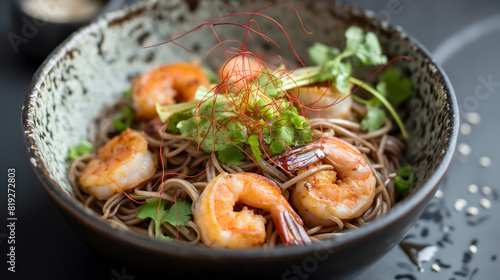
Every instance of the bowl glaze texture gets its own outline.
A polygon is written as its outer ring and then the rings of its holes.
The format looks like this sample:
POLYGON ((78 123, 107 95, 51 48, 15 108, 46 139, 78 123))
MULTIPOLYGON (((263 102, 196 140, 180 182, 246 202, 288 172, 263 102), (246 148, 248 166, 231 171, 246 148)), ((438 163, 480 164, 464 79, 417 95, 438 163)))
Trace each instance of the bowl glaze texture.
MULTIPOLYGON (((148 1, 107 14, 72 35, 49 56, 34 76, 23 107, 22 123, 27 154, 35 172, 73 230, 88 245, 107 256, 132 267, 152 271, 165 270, 201 274, 273 275, 286 279, 303 278, 294 268, 299 267, 302 274, 319 276, 326 275, 341 279, 359 274, 394 247, 410 229, 434 194, 450 163, 456 144, 458 132, 458 107, 451 85, 440 67, 434 63, 424 48, 403 31, 375 18, 373 13, 356 9, 344 4, 327 1, 290 1, 300 14, 306 28, 312 35, 306 34, 301 27, 295 12, 286 6, 278 6, 262 11, 280 22, 290 36, 300 58, 307 58, 307 48, 317 41, 342 48, 345 30, 352 25, 357 25, 378 35, 385 53, 388 57, 407 56, 408 60, 400 59, 391 64, 400 68, 411 77, 414 85, 414 95, 400 111, 409 134, 404 160, 410 162, 414 167, 418 183, 409 196, 394 206, 388 214, 348 234, 306 246, 240 250, 216 250, 203 247, 192 247, 161 241, 120 230, 101 220, 97 215, 84 209, 83 204, 74 198, 67 174, 68 164, 66 160, 68 149, 83 139, 88 139, 93 119, 104 106, 112 104, 130 85, 130 79, 151 67, 166 63, 203 57, 207 49, 215 45, 217 40, 211 31, 191 33, 180 41, 191 53, 170 43, 149 49, 144 47, 167 41, 174 32, 192 29, 204 21, 229 13, 253 11, 279 2, 266 0, 252 1, 187 1, 174 0, 170 1, 148 1)), ((264 22, 259 26, 265 34, 270 35, 282 47, 279 51, 270 43, 255 43, 264 50, 292 56, 286 37, 270 22, 264 22)), ((241 38, 242 29, 228 28, 218 34, 224 39, 241 38)), ((233 17, 231 21, 245 23, 247 17, 233 17)))

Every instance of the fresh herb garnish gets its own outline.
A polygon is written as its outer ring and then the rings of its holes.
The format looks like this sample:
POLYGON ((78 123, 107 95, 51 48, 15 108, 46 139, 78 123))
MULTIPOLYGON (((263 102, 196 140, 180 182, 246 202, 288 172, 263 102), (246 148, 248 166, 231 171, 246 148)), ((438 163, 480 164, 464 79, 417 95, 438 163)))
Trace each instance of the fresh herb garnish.
POLYGON ((263 157, 266 143, 272 153, 278 154, 293 146, 305 144, 313 139, 309 124, 294 104, 294 99, 287 95, 289 90, 314 83, 334 80, 334 85, 341 93, 348 94, 350 83, 358 85, 373 95, 374 99, 368 101, 356 98, 366 104, 370 104, 366 118, 362 122, 362 129, 372 131, 381 127, 385 122, 385 111, 378 106, 383 105, 391 114, 400 128, 405 139, 407 134, 402 122, 386 96, 392 96, 394 90, 403 90, 406 97, 411 90, 411 85, 408 89, 408 80, 393 72, 389 72, 381 81, 380 92, 369 84, 352 76, 353 64, 380 65, 387 62, 387 57, 382 54, 382 49, 376 35, 370 32, 364 34, 360 27, 350 27, 346 32, 346 48, 342 51, 317 42, 309 51, 312 61, 319 66, 299 69, 287 74, 282 68, 272 72, 264 66, 259 76, 247 80, 239 78, 238 82, 245 81, 249 84, 240 89, 236 84, 222 84, 215 86, 210 90, 202 86, 197 90, 194 101, 166 106, 157 105, 157 111, 162 121, 167 121, 168 131, 181 133, 182 137, 192 137, 205 152, 217 152, 220 161, 229 166, 238 165, 245 157, 246 151, 250 151, 258 162, 263 157))
POLYGON ((357 58, 365 65, 380 65, 387 62, 387 57, 382 54, 382 49, 375 34, 371 32, 364 34, 361 28, 353 26, 346 30, 345 34, 346 38, 346 48, 341 53, 337 48, 329 47, 320 43, 316 43, 310 48, 309 53, 313 62, 317 64, 326 74, 326 78, 335 81, 335 86, 341 93, 345 94, 349 93, 349 85, 352 72, 352 67, 350 59, 357 58))
POLYGON ((88 154, 92 152, 93 150, 93 144, 86 140, 81 140, 79 144, 75 146, 70 147, 68 155, 68 159, 71 160, 73 160, 80 156, 88 154))
POLYGON ((132 98, 132 90, 130 89, 128 89, 123 92, 123 96, 128 99, 132 98))
POLYGON ((113 125, 115 129, 116 130, 120 132, 125 130, 131 126, 134 116, 134 112, 132 108, 128 107, 124 107, 118 114, 116 114, 112 121, 113 125))
POLYGON ((183 137, 192 137, 205 152, 216 152, 221 162, 229 166, 237 166, 245 157, 245 151, 247 146, 258 162, 263 158, 263 143, 269 143, 271 152, 282 151, 284 147, 304 144, 312 139, 310 127, 306 120, 287 98, 287 93, 282 87, 281 70, 272 73, 266 69, 236 93, 230 92, 227 88, 211 91, 202 87, 198 89, 194 101, 174 105, 164 106, 157 105, 158 114, 163 121, 168 119, 167 126, 171 128, 174 124, 183 137), (178 110, 191 109, 182 114, 178 110))
POLYGON ((392 105, 398 105, 409 97, 412 92, 411 80, 402 76, 399 70, 388 70, 383 74, 380 82, 376 89, 369 84, 352 76, 352 62, 357 58, 363 65, 380 65, 386 63, 387 59, 382 53, 382 49, 378 40, 374 33, 368 32, 365 36, 359 27, 350 27, 346 32, 346 48, 341 52, 336 48, 331 47, 318 43, 314 44, 309 51, 312 61, 320 67, 310 67, 306 74, 302 73, 292 76, 293 79, 300 81, 298 85, 303 85, 307 81, 306 77, 311 81, 316 82, 330 80, 335 81, 334 85, 341 93, 348 94, 350 82, 364 89, 373 95, 375 100, 366 101, 359 98, 354 99, 365 104, 370 104, 366 118, 363 121, 362 128, 365 130, 374 131, 380 128, 385 122, 385 112, 378 107, 382 104, 393 117, 399 127, 404 138, 408 136, 401 120, 392 105), (388 101, 390 99, 392 104, 388 101))
POLYGON ((389 100, 393 105, 398 105, 407 100, 411 96, 413 91, 412 89, 413 85, 411 80, 403 75, 400 69, 394 68, 389 68, 381 75, 379 83, 377 85, 377 90, 389 100))
POLYGON ((137 217, 141 219, 151 218, 154 222, 155 226, 155 235, 158 237, 169 238, 166 236, 162 236, 160 228, 161 224, 167 222, 174 226, 182 226, 186 224, 190 219, 191 214, 191 204, 185 201, 181 201, 173 204, 169 209, 164 209, 167 201, 162 199, 160 203, 160 198, 155 198, 150 201, 140 206, 140 211, 137 217))
POLYGON ((414 181, 414 175, 413 171, 412 166, 407 163, 406 163, 399 167, 397 174, 395 178, 395 188, 397 192, 403 194, 407 193, 410 189, 414 181))
POLYGON ((372 132, 377 130, 381 128, 385 123, 386 117, 384 110, 378 107, 373 105, 367 104, 367 113, 365 117, 361 122, 361 129, 364 131, 368 131, 372 132))

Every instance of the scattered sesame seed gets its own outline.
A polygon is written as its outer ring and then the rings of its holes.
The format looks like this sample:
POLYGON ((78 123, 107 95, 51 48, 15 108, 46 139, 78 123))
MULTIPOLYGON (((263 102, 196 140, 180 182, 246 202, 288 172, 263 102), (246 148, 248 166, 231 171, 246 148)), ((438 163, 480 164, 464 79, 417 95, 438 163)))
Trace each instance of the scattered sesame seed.
POLYGON ((476 125, 480 123, 481 119, 480 115, 476 112, 468 112, 465 117, 469 123, 476 125))
POLYGON ((454 207, 456 211, 462 211, 465 207, 467 205, 467 201, 463 199, 457 199, 455 202, 455 203, 454 207))
POLYGON ((435 197, 438 198, 442 198, 444 194, 441 190, 437 190, 435 194, 435 197))
POLYGON ((464 135, 469 135, 471 132, 471 126, 469 124, 465 123, 460 126, 460 132, 464 135))
POLYGON ((471 151, 471 147, 468 145, 464 143, 460 143, 458 146, 458 152, 463 155, 466 156, 470 155, 471 151))
POLYGON ((435 272, 439 272, 441 271, 441 267, 437 264, 435 263, 431 265, 432 270, 434 270, 435 272))
POLYGON ((491 203, 488 199, 484 198, 483 197, 480 201, 480 205, 484 208, 487 209, 491 208, 492 204, 491 203))
POLYGON ((471 206, 472 207, 468 207, 466 211, 468 215, 474 216, 478 214, 479 213, 479 209, 477 207, 471 206))
POLYGON ((476 246, 475 245, 471 245, 469 246, 469 250, 472 254, 476 254, 478 250, 476 246))
POLYGON ((488 186, 483 186, 482 189, 482 193, 485 195, 490 195, 492 191, 490 187, 488 186))
POLYGON ((484 157, 479 158, 479 165, 483 167, 489 167, 491 164, 491 159, 488 157, 484 156, 484 157))
POLYGON ((478 185, 474 184, 470 184, 472 185, 469 185, 468 189, 469 193, 473 194, 477 193, 479 188, 478 185))

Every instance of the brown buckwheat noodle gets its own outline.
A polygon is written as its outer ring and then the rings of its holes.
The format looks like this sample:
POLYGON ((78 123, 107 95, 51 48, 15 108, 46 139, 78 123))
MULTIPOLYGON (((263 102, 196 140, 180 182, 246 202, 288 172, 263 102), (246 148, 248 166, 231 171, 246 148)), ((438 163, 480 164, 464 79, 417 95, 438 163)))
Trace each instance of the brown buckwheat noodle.
MULTIPOLYGON (((222 172, 234 173, 243 171, 260 173, 279 184, 283 190, 283 195, 288 199, 290 195, 290 189, 299 181, 320 170, 334 169, 332 165, 322 164, 296 177, 292 177, 278 167, 269 159, 260 161, 257 166, 251 160, 243 161, 239 166, 229 167, 220 162, 217 157, 197 149, 197 143, 191 139, 168 133, 163 133, 163 140, 147 135, 146 138, 150 149, 159 153, 159 147, 162 147, 162 157, 165 164, 164 172, 160 167, 151 179, 127 193, 130 198, 139 201, 147 201, 158 196, 170 202, 181 201, 195 202, 209 181, 222 172), (162 185, 157 180, 164 174, 175 173, 191 176, 187 177, 179 175, 163 180, 163 193, 158 194, 162 185)), ((328 227, 318 226, 312 228, 304 227, 313 242, 343 234, 346 229, 355 229, 387 213, 396 201, 393 178, 399 167, 399 162, 404 146, 400 140, 388 134, 392 127, 391 123, 388 119, 384 126, 376 131, 367 133, 360 130, 360 121, 366 113, 365 106, 355 103, 349 119, 309 119, 314 138, 318 139, 322 135, 339 137, 356 146, 368 160, 376 179, 376 193, 371 207, 358 218, 347 220, 337 219, 335 226, 328 227)), ((77 179, 80 172, 95 155, 85 155, 74 160, 70 167, 69 176, 77 197, 87 208, 94 211, 114 227, 147 235, 154 236, 154 222, 137 218, 141 205, 134 202, 122 193, 118 193, 103 202, 88 194, 84 188, 80 187, 77 179)), ((104 110, 95 120, 95 131, 91 131, 94 147, 98 148, 106 143, 114 133, 112 119, 123 107, 131 106, 130 100, 123 99, 104 110)), ((168 223, 163 223, 161 229, 163 234, 190 245, 202 245, 198 228, 194 222, 190 221, 185 225, 176 228, 168 223)), ((273 247, 280 243, 279 236, 270 215, 265 215, 267 233, 265 247, 273 247)), ((139 130, 145 127, 132 127, 139 130)), ((276 155, 272 160, 277 161, 276 155)))

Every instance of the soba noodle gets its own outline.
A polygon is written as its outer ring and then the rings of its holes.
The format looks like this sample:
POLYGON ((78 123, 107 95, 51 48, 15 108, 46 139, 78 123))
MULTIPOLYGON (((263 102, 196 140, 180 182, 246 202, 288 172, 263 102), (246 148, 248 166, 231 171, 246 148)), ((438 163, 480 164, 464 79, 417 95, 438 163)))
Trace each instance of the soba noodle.
MULTIPOLYGON (((216 156, 198 150, 198 144, 192 139, 159 131, 163 139, 146 135, 149 149, 159 152, 160 145, 165 171, 160 167, 151 179, 127 193, 128 197, 123 193, 117 193, 105 201, 98 200, 79 185, 77 178, 84 167, 96 155, 85 155, 74 160, 70 167, 69 176, 77 197, 86 207, 94 211, 113 226, 123 230, 154 236, 154 221, 137 218, 141 206, 130 199, 143 202, 159 196, 163 199, 172 203, 182 201, 195 202, 208 183, 222 172, 233 173, 245 171, 259 173, 274 181, 281 187, 286 198, 290 198, 290 189, 299 181, 314 173, 322 170, 333 169, 332 165, 322 164, 300 175, 293 177, 275 166, 271 160, 263 160, 256 165, 251 160, 243 161, 239 166, 229 167, 220 162, 216 156), (180 175, 165 180, 162 184, 157 182, 162 175, 167 173, 180 175), (163 186, 163 192, 159 191, 163 186), (201 173, 199 176, 192 176, 201 173)), ((404 146, 400 140, 388 134, 392 127, 391 121, 387 120, 384 126, 376 131, 367 133, 361 131, 360 124, 366 113, 365 106, 355 103, 349 120, 343 119, 309 119, 314 138, 318 139, 322 135, 339 137, 349 142, 359 149, 365 158, 367 158, 376 179, 376 193, 372 205, 358 218, 347 220, 336 220, 337 225, 328 227, 318 226, 312 228, 304 227, 313 242, 341 235, 348 229, 355 229, 387 213, 396 201, 396 195, 393 178, 399 167, 399 162, 404 146)), ((131 106, 130 99, 122 99, 112 106, 105 109, 95 120, 96 130, 92 132, 94 147, 98 148, 105 144, 115 132, 111 120, 123 107, 131 106)), ((200 233, 194 221, 189 221, 183 226, 175 227, 166 222, 161 225, 162 233, 190 245, 200 245, 200 233)), ((280 243, 279 236, 270 215, 265 215, 267 222, 265 247, 273 247, 280 243)), ((142 130, 146 128, 137 126, 135 129, 142 130)))

